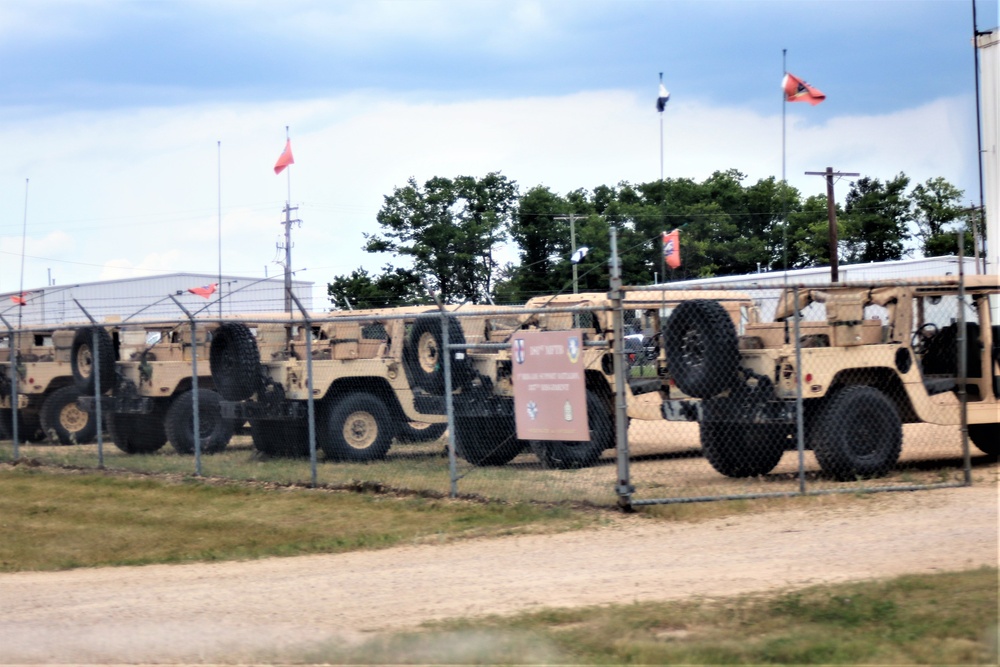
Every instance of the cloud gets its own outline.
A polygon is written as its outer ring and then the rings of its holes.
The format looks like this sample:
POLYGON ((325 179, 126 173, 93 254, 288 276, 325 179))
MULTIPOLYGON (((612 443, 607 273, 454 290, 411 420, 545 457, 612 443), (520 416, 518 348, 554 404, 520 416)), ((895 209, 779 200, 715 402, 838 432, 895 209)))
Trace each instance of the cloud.
MULTIPOLYGON (((169 271, 216 272, 218 265, 220 140, 223 272, 251 276, 276 275, 288 181, 271 169, 284 144, 284 126, 289 124, 297 163, 291 168, 291 199, 303 224, 293 227, 293 268, 308 268, 302 278, 322 284, 359 266, 378 271, 391 258, 361 252, 364 232, 377 233, 376 215, 385 196, 412 176, 420 183, 434 176, 481 175, 498 170, 527 189, 540 184, 560 193, 626 181, 647 182, 659 178, 659 117, 650 98, 619 89, 556 96, 445 102, 425 94, 403 101, 374 90, 305 101, 264 104, 196 105, 100 113, 66 113, 0 123, 0 142, 15 149, 0 170, 0 291, 16 285, 24 195, 20 188, 26 173, 31 177, 28 217, 28 254, 45 259, 26 260, 26 285, 44 285, 47 268, 55 270, 61 284, 169 271)), ((788 107, 787 170, 789 181, 807 195, 823 193, 822 180, 802 173, 831 167, 884 179, 903 171, 916 183, 940 175, 971 193, 976 192, 974 121, 967 98, 943 98, 892 114, 839 116, 818 123, 810 108, 788 107)), ((713 171, 735 168, 747 174, 749 182, 781 174, 781 117, 738 106, 717 106, 688 97, 664 113, 664 166, 667 177, 707 178, 713 171)), ((837 187, 838 199, 847 194, 846 184, 837 187)))

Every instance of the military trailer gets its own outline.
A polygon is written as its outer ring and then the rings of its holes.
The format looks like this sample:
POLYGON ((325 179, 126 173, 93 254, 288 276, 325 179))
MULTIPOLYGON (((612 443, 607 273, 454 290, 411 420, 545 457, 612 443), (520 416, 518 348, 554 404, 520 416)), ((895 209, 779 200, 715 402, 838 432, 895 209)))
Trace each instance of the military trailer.
POLYGON ((694 400, 677 400, 672 409, 676 416, 699 419, 703 454, 717 471, 732 478, 766 474, 776 466, 785 451, 796 446, 797 408, 800 376, 806 449, 811 449, 825 474, 842 481, 883 476, 896 465, 903 445, 902 424, 923 423, 960 427, 961 417, 960 395, 966 398, 969 438, 986 454, 1000 455, 1000 327, 992 319, 998 305, 998 276, 968 276, 962 285, 957 277, 934 277, 906 286, 888 282, 864 286, 845 285, 797 290, 785 289, 772 322, 750 323, 738 332, 721 303, 704 299, 683 304, 672 313, 665 334, 666 359, 678 388, 694 400), (800 319, 797 334, 793 315, 819 309, 820 320, 800 319), (963 360, 958 354, 964 337, 967 354, 963 360))

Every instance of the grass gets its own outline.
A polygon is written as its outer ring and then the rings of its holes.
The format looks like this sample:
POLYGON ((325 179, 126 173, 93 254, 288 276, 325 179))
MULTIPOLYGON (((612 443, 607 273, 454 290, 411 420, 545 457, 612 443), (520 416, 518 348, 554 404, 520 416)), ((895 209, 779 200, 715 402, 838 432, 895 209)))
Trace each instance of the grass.
POLYGON ((0 571, 55 570, 82 567, 242 559, 382 548, 405 543, 437 541, 538 530, 553 531, 569 530, 602 522, 602 514, 526 504, 484 503, 281 487, 270 485, 212 484, 190 478, 173 481, 133 478, 96 473, 50 472, 21 465, 0 470, 0 571))
POLYGON ((903 577, 881 581, 821 586, 779 594, 674 602, 653 602, 528 613, 510 617, 428 623, 422 631, 379 636, 360 646, 327 645, 296 656, 280 656, 284 661, 371 664, 712 664, 997 664, 997 569, 987 568, 972 571, 903 577))

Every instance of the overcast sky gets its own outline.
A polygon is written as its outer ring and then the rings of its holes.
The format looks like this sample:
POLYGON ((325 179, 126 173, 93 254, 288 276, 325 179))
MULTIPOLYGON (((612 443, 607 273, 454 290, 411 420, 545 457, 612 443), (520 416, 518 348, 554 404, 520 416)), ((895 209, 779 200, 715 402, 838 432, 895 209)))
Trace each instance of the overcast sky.
MULTIPOLYGON (((0 292, 20 289, 24 241, 23 288, 82 282, 182 271, 214 274, 219 270, 220 222, 223 273, 250 276, 278 275, 275 259, 290 179, 272 173, 289 125, 296 165, 291 168, 291 199, 303 224, 293 230, 292 264, 299 278, 316 282, 318 298, 331 278, 362 266, 373 272, 394 258, 362 252, 363 232, 375 233, 382 199, 408 180, 501 172, 525 190, 542 184, 561 194, 579 188, 653 181, 660 176, 660 117, 655 108, 659 72, 672 97, 663 116, 665 176, 704 179, 716 170, 740 169, 751 182, 782 173, 782 49, 787 49, 787 69, 827 93, 821 105, 787 104, 786 177, 806 195, 824 193, 823 179, 802 173, 828 168, 888 179, 903 171, 916 183, 942 175, 978 203, 972 0, 721 1, 629 0, 295 0, 265 3, 248 1, 0 0, 0 146, 0 292)), ((979 29, 997 26, 997 1, 979 0, 979 29)), ((841 200, 850 185, 840 182, 836 194, 841 200)))

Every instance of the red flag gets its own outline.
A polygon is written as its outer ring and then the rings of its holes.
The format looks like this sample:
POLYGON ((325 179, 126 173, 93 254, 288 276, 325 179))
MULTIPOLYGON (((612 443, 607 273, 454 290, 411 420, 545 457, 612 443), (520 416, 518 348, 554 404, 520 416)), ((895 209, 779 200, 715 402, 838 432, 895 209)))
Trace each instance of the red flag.
POLYGON ((663 256, 666 264, 673 269, 679 268, 681 264, 679 234, 679 230, 676 229, 668 233, 662 232, 663 256))
POLYGON ((189 288, 187 291, 193 294, 199 295, 207 299, 216 291, 217 287, 217 282, 212 284, 199 287, 189 288))
POLYGON ((26 300, 23 293, 19 296, 15 295, 10 296, 11 301, 16 304, 22 306, 26 306, 26 300))
POLYGON ((281 173, 285 168, 294 163, 290 139, 286 139, 286 144, 284 149, 274 166, 274 171, 276 175, 281 173))
POLYGON ((785 94, 785 100, 789 102, 807 102, 811 105, 815 106, 825 100, 826 95, 806 82, 789 73, 785 73, 782 83, 782 87, 785 94))

